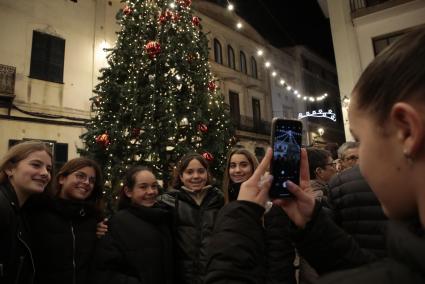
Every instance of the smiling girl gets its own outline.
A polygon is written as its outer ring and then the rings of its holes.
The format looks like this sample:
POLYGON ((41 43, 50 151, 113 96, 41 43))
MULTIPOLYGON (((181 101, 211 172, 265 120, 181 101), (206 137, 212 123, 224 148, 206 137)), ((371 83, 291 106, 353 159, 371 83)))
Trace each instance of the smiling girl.
POLYGON ((86 283, 89 265, 91 260, 96 238, 95 234, 98 211, 98 204, 103 188, 103 181, 101 172, 97 163, 87 158, 81 157, 68 161, 56 175, 52 190, 42 196, 31 200, 30 207, 31 213, 30 224, 34 239, 34 255, 36 266, 36 283, 69 283, 75 284, 86 283))
POLYGON ((106 284, 142 283, 151 284, 161 283, 168 284, 174 283, 174 262, 171 232, 171 220, 169 212, 157 203, 156 198, 159 192, 159 187, 156 177, 150 169, 139 166, 130 169, 125 176, 119 202, 119 210, 111 219, 108 224, 108 232, 100 240, 95 253, 95 273, 93 277, 93 283, 106 284))
POLYGON ((177 283, 203 283, 205 272, 207 254, 206 250, 209 244, 210 238, 215 222, 216 216, 219 210, 224 204, 224 199, 221 191, 211 185, 211 177, 209 171, 208 162, 199 154, 194 153, 186 155, 178 162, 174 177, 173 185, 174 189, 160 197, 161 201, 168 205, 173 213, 175 222, 174 229, 176 233, 177 267, 177 283))
POLYGON ((52 159, 52 155, 50 149, 42 142, 30 141, 32 142, 24 142, 14 146, 9 150, 0 162, 0 283, 32 283, 35 273, 31 247, 31 238, 28 227, 25 212, 21 209, 31 195, 42 193, 48 185, 51 179, 52 159))

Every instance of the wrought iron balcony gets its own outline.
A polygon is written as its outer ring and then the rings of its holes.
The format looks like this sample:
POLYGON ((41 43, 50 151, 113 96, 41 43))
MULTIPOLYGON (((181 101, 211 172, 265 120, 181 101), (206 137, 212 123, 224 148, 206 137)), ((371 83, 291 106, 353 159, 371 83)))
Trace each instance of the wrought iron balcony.
POLYGON ((412 0, 350 0, 350 4, 352 16, 353 18, 376 12, 385 9, 402 4, 407 2, 414 1, 412 0))
POLYGON ((246 116, 239 116, 239 119, 237 119, 233 118, 233 122, 238 131, 239 130, 256 133, 266 135, 270 135, 271 127, 271 123, 267 121, 260 120, 256 121, 252 117, 246 116))

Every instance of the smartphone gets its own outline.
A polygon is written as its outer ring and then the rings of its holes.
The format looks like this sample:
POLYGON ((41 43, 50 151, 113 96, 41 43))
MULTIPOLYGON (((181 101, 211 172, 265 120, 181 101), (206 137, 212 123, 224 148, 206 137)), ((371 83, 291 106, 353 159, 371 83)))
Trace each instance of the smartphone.
POLYGON ((287 187, 287 182, 288 180, 298 185, 299 183, 301 152, 302 130, 302 123, 297 120, 290 120, 279 118, 274 118, 272 122, 271 142, 273 151, 273 156, 270 171, 273 176, 273 182, 268 195, 273 199, 280 198, 290 198, 292 196, 287 187))

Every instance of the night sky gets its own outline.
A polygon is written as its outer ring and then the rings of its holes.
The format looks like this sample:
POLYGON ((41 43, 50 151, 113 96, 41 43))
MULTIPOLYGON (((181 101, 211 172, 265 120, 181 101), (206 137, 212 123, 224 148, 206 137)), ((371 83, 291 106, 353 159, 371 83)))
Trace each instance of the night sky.
MULTIPOLYGON (((329 20, 323 14, 316 0, 292 0, 288 1, 284 0, 228 0, 235 5, 235 12, 249 23, 265 38, 272 44, 277 47, 284 47, 296 45, 306 45, 334 65, 335 63, 329 20)), ((227 0, 209 0, 223 6, 227 6, 227 0)))

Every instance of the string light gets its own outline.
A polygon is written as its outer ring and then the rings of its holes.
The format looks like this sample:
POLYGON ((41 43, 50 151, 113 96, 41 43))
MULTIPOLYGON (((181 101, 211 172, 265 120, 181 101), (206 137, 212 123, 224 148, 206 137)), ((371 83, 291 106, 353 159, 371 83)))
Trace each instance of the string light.
MULTIPOLYGON (((293 93, 295 97, 301 99, 301 98, 305 101, 315 102, 324 100, 328 95, 326 93, 320 96, 315 97, 311 97, 303 96, 296 90, 291 89, 293 88, 291 86, 287 84, 283 78, 281 78, 279 82, 283 87, 286 84, 286 90, 289 91, 293 90, 293 93)), ((228 1, 228 5, 227 8, 230 12, 234 10, 234 5, 228 1)), ((264 55, 264 51, 261 48, 257 50, 257 56, 261 57, 262 56, 264 55)), ((267 60, 266 60, 264 65, 267 69, 271 67, 271 62, 267 60)), ((272 77, 276 77, 278 75, 277 72, 278 71, 274 71, 271 73, 272 77)), ((242 26, 241 22, 238 22, 236 26, 239 30, 242 26)))

